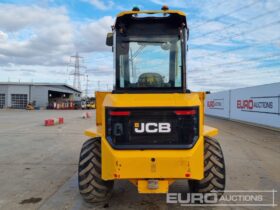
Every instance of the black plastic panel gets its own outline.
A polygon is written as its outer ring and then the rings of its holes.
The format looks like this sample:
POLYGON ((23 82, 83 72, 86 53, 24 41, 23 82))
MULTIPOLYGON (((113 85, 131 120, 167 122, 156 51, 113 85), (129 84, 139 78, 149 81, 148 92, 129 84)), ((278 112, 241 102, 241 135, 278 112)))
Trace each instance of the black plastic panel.
POLYGON ((107 107, 105 112, 106 116, 106 136, 109 143, 116 149, 179 149, 192 148, 199 136, 199 111, 198 107, 181 107, 159 108, 111 108, 107 107), (176 115, 175 110, 194 110, 195 114, 185 115, 176 115), (129 116, 111 116, 109 112, 129 112, 129 116), (145 130, 140 133, 136 133, 136 126, 138 122, 138 131, 145 130), (144 129, 142 128, 148 126, 148 130, 144 129), (170 126, 170 133, 169 130, 169 124, 170 126))

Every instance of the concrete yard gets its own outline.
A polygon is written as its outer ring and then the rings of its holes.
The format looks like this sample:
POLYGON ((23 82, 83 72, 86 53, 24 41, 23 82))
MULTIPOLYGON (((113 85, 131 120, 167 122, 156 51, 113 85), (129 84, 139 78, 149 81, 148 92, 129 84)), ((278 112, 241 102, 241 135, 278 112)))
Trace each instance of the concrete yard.
MULTIPOLYGON (((113 197, 108 204, 91 205, 84 202, 79 194, 77 184, 77 166, 81 145, 87 139, 83 134, 84 129, 93 126, 95 122, 94 118, 82 119, 82 111, 50 111, 46 110, 36 111, 14 110, 0 110, 0 209, 42 209, 46 210, 53 209, 101 209, 105 208, 112 209, 178 209, 183 208, 178 204, 166 204, 166 195, 140 195, 134 186, 127 181, 116 181, 113 197), (42 126, 44 119, 61 116, 65 118, 65 124, 51 127, 42 126)), ((280 132, 229 121, 207 117, 206 124, 219 128, 220 132, 218 136, 225 156, 227 177, 227 190, 277 190, 275 201, 279 206, 280 172, 280 132)), ((173 184, 171 188, 171 192, 188 192, 187 182, 181 181, 173 184)), ((248 206, 243 209, 250 209, 248 206)), ((94 116, 95 112, 91 111, 94 116)))

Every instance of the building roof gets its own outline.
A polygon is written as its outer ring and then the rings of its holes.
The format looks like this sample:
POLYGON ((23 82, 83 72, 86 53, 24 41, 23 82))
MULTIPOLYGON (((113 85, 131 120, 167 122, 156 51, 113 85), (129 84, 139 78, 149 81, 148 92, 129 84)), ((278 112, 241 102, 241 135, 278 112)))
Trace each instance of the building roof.
POLYGON ((78 92, 81 93, 82 93, 82 91, 75 88, 65 83, 40 83, 24 82, 0 82, 0 85, 26 85, 30 86, 28 85, 37 86, 64 86, 68 88, 78 92))

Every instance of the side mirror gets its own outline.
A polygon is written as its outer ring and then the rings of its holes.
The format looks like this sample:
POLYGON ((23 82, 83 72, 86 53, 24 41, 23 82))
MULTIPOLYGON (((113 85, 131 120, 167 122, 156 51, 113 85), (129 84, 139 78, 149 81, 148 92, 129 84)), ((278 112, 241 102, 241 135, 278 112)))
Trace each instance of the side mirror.
POLYGON ((107 33, 106 44, 108 46, 113 46, 113 33, 107 33))
POLYGON ((204 92, 207 94, 211 94, 211 92, 209 91, 204 92))

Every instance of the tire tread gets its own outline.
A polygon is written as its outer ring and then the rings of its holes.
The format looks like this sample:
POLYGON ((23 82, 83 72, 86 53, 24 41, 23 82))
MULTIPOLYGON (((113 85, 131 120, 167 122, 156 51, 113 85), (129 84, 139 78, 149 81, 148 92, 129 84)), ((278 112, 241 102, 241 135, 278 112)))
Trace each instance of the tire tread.
POLYGON ((196 193, 208 193, 218 191, 217 193, 219 198, 221 197, 225 188, 225 176, 225 166, 224 159, 221 147, 219 143, 216 139, 207 137, 205 137, 204 140, 204 178, 201 180, 189 180, 189 184, 191 192, 196 193))
POLYGON ((101 175, 101 146, 99 137, 98 138, 90 139, 84 143, 81 150, 79 163, 78 174, 79 189, 82 196, 87 202, 93 203, 107 201, 111 197, 113 188, 114 181, 106 181, 102 180, 101 175))

